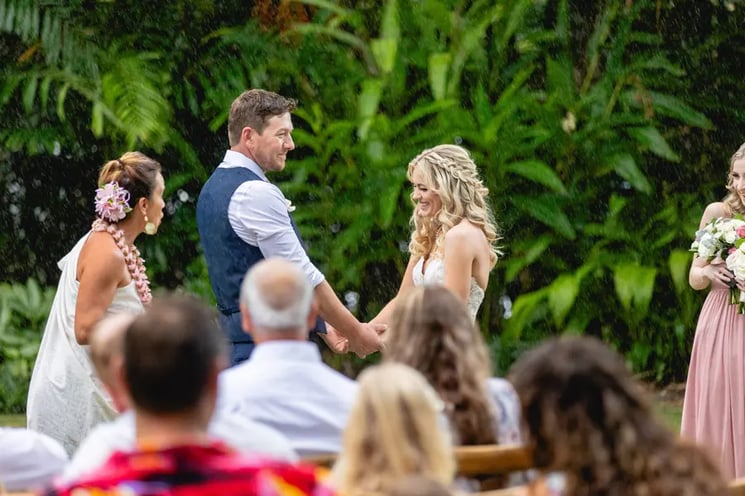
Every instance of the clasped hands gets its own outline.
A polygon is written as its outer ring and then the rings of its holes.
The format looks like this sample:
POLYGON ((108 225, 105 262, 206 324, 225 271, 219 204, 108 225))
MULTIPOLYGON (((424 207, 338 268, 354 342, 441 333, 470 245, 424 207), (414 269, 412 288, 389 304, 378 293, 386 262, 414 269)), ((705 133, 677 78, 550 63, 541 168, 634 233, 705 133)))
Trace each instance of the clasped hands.
POLYGON ((354 352, 361 358, 365 357, 369 354, 381 350, 383 346, 381 336, 387 330, 387 325, 383 324, 361 323, 357 329, 359 329, 358 333, 348 337, 343 335, 335 328, 326 322, 326 334, 320 334, 328 346, 336 353, 343 353, 354 352))

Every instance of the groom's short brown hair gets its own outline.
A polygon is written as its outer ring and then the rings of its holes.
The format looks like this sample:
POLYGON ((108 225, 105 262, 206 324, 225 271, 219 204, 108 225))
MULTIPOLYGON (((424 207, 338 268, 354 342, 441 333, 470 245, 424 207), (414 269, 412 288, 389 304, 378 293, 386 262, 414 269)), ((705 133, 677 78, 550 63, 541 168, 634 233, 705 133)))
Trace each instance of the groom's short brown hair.
POLYGON ((291 112, 296 108, 297 104, 296 100, 284 97, 276 93, 260 89, 252 89, 245 91, 232 102, 228 120, 228 130, 230 146, 233 146, 239 142, 242 129, 249 126, 261 135, 269 118, 291 112))

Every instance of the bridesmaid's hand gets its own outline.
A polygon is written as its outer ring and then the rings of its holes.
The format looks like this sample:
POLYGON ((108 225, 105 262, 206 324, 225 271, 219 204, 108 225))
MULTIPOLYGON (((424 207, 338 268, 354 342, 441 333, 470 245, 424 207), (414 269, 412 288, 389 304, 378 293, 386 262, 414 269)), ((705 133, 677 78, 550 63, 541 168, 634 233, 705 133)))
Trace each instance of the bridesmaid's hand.
MULTIPOLYGON (((733 274, 724 264, 710 264, 704 267, 704 274, 711 282, 718 281, 727 286, 731 286, 733 283, 737 284, 733 274)), ((743 282, 740 282, 739 286, 743 282)))

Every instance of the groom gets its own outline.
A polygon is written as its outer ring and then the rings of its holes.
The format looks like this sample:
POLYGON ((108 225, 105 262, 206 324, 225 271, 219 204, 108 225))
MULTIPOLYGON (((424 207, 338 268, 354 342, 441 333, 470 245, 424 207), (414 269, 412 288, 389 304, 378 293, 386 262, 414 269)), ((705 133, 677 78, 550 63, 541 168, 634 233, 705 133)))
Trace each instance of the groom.
POLYGON ((291 113, 296 107, 296 101, 262 89, 251 89, 244 92, 232 102, 228 120, 228 131, 230 148, 201 191, 197 203, 197 223, 212 288, 216 298, 221 326, 231 343, 231 365, 247 360, 254 346, 251 337, 242 331, 239 304, 240 285, 248 269, 262 259, 274 256, 292 261, 300 267, 314 288, 314 295, 321 317, 336 329, 327 334, 322 321, 315 328, 332 348, 338 351, 343 350, 348 339, 349 349, 362 356, 380 349, 380 340, 375 326, 360 323, 343 305, 323 275, 310 260, 290 214, 292 208, 279 188, 268 181, 265 173, 284 170, 287 153, 293 149, 291 113))

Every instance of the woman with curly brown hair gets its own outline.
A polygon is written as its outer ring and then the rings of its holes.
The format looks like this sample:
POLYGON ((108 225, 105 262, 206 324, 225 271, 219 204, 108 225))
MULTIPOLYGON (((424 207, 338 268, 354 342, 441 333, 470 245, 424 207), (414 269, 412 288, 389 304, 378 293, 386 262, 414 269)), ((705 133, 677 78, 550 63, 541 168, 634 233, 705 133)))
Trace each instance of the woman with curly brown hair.
POLYGON ((491 367, 487 349, 463 302, 448 289, 440 285, 429 285, 412 289, 401 297, 394 310, 390 326, 384 341, 383 361, 403 363, 421 372, 444 402, 455 445, 476 445, 500 443, 515 443, 520 441, 518 400, 513 388, 505 379, 491 378, 491 367))
MULTIPOLYGON (((681 428, 681 435, 696 442, 706 444, 721 463, 725 475, 731 478, 745 477, 745 448, 742 443, 745 438, 745 375, 741 369, 745 356, 745 315, 737 314, 737 305, 730 304, 729 285, 733 280, 733 275, 720 258, 708 262, 704 257, 694 256, 689 275, 689 283, 693 289, 699 290, 711 288, 701 309, 695 335, 687 380, 681 428)), ((719 217, 731 217, 745 214, 745 143, 731 156, 727 184, 728 194, 722 202, 714 202, 707 206, 701 219, 700 228, 719 217)))
POLYGON ((566 337, 549 340, 520 357, 511 370, 510 377, 520 398, 527 441, 532 451, 535 467, 546 476, 528 490, 530 494, 564 494, 576 496, 608 495, 683 496, 727 495, 726 484, 714 462, 699 447, 682 442, 656 418, 651 401, 640 384, 632 376, 621 357, 595 337, 566 337))

